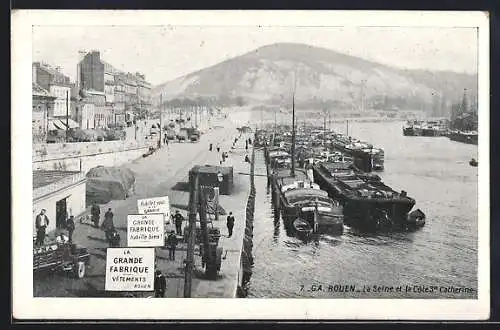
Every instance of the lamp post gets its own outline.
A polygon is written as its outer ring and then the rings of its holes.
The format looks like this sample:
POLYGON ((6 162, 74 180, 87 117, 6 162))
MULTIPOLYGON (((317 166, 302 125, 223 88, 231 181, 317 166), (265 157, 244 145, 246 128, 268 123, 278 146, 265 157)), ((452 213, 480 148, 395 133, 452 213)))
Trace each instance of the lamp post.
MULTIPOLYGON (((220 194, 220 186, 224 179, 224 178, 223 174, 219 171, 217 174, 217 176, 219 187, 219 196, 220 194)), ((219 207, 219 200, 217 197, 217 203, 215 213, 215 220, 218 220, 218 215, 219 215, 218 211, 219 207)))

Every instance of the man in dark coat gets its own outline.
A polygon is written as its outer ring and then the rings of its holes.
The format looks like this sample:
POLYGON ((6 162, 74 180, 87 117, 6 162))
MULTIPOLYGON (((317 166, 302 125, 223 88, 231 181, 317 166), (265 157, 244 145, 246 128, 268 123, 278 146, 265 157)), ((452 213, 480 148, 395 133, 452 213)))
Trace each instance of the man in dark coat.
POLYGON ((100 209, 100 207, 96 204, 98 203, 93 203, 92 208, 91 206, 91 211, 92 221, 95 227, 99 227, 100 209))
POLYGON ((69 243, 72 243, 72 236, 75 229, 75 226, 74 217, 72 214, 67 221, 66 226, 67 231, 68 229, 68 235, 69 243))
POLYGON ((182 235, 182 222, 184 221, 184 217, 180 214, 179 210, 176 210, 176 212, 174 216, 174 221, 176 229, 177 236, 178 235, 182 235))
POLYGON ((50 222, 48 218, 45 213, 47 209, 42 209, 40 213, 40 214, 37 215, 35 223, 36 228, 37 232, 36 241, 35 245, 43 245, 46 233, 46 228, 49 224, 50 222))
POLYGON ((167 238, 167 244, 169 251, 169 260, 175 260, 175 252, 177 244, 177 237, 174 231, 172 230, 169 234, 167 238))
POLYGON ((155 274, 154 285, 155 298, 161 298, 165 296, 166 286, 166 280, 164 276, 160 270, 156 270, 155 274))
POLYGON ((109 210, 105 213, 104 218, 104 220, 101 226, 101 228, 105 231, 106 237, 109 240, 111 236, 111 232, 114 231, 115 227, 114 229, 113 217, 114 215, 110 208, 107 209, 109 210))
POLYGON ((232 212, 230 212, 227 218, 228 238, 232 236, 234 224, 235 220, 233 214, 232 216, 232 212))

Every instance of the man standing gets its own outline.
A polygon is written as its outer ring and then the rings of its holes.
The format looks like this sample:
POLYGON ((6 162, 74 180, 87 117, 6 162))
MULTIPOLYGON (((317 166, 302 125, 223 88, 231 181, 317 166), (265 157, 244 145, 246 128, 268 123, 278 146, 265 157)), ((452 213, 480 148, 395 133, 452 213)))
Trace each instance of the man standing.
POLYGON ((100 207, 96 204, 98 203, 93 203, 91 210, 92 221, 94 225, 94 227, 98 228, 99 227, 100 211, 100 207))
POLYGON ((233 230, 235 219, 231 212, 230 212, 227 218, 228 238, 229 237, 231 237, 233 232, 233 230))
POLYGON ((114 229, 113 217, 114 215, 110 208, 107 209, 109 210, 105 213, 104 218, 104 220, 101 226, 101 228, 105 231, 106 237, 109 240, 111 236, 110 235, 111 233, 114 229))
POLYGON ((40 213, 40 214, 37 215, 35 225, 37 230, 36 245, 43 245, 46 233, 46 228, 49 224, 49 220, 45 213, 47 209, 42 209, 40 213))
POLYGON ((154 285, 155 298, 160 298, 164 297, 166 289, 166 280, 164 276, 160 270, 156 270, 155 274, 154 285))
POLYGON ((68 233, 69 243, 72 243, 72 236, 75 229, 75 226, 74 217, 72 214, 67 221, 66 226, 68 233))
POLYGON ((176 210, 176 215, 175 213, 174 219, 176 230, 177 235, 182 235, 182 222, 184 221, 184 217, 180 214, 179 210, 176 210))
POLYGON ((169 251, 169 260, 175 260, 175 252, 177 243, 177 237, 174 231, 172 230, 169 234, 167 238, 167 244, 169 251))

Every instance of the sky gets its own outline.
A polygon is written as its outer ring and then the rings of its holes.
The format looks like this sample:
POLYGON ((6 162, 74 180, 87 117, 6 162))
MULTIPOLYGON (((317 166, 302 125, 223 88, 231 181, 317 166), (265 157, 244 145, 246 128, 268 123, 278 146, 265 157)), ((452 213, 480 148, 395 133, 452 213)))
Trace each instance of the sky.
POLYGON ((120 70, 131 72, 138 71, 146 75, 146 79, 154 85, 160 84, 256 49, 262 46, 279 42, 301 43, 325 48, 400 68, 437 70, 447 70, 464 73, 477 73, 477 30, 473 28, 387 27, 277 27, 240 26, 229 27, 213 26, 39 26, 33 26, 33 61, 43 61, 53 66, 57 66, 74 81, 76 74, 76 65, 79 59, 79 50, 90 50, 95 49, 101 51, 101 58, 120 70))

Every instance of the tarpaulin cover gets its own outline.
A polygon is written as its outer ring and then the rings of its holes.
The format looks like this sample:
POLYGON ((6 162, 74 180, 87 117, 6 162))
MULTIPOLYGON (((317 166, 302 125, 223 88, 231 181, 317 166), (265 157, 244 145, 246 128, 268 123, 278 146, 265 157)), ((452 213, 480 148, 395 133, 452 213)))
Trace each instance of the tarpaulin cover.
POLYGON ((135 177, 132 171, 127 168, 121 167, 109 167, 99 166, 91 169, 87 174, 86 195, 89 202, 96 202, 100 204, 107 203, 112 200, 122 200, 127 198, 128 192, 135 182, 135 177))

